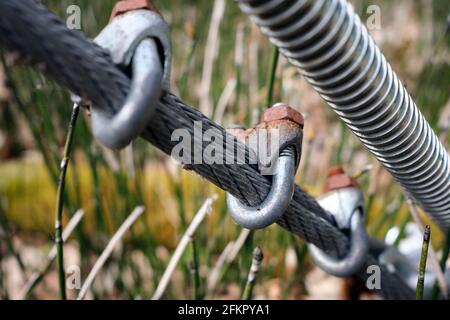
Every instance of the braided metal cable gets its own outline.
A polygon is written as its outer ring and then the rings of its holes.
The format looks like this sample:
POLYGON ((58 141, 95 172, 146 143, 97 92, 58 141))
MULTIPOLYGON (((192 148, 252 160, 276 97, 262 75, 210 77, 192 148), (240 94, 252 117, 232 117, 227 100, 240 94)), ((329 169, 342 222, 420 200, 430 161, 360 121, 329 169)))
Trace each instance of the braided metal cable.
MULTIPOLYGON (((44 71, 61 84, 77 94, 87 98, 97 107, 103 107, 115 112, 125 99, 130 85, 130 80, 113 64, 105 53, 80 33, 65 29, 64 23, 32 0, 0 1, 0 46, 10 51, 14 51, 33 62, 45 66, 44 71), (16 28, 18 21, 25 21, 32 31, 27 28, 16 28)), ((229 134, 221 127, 170 93, 166 93, 162 97, 152 120, 143 134, 144 138, 167 154, 171 154, 173 148, 178 142, 171 140, 174 130, 182 128, 189 131, 194 138, 194 123, 201 123, 203 130, 214 129, 224 138, 212 141, 216 149, 245 155, 245 163, 249 163, 250 154, 248 148, 229 134)), ((296 187, 291 205, 277 223, 284 228, 332 255, 342 257, 348 249, 349 239, 330 221, 328 216, 312 197, 306 194, 300 187, 296 187)), ((224 164, 203 164, 184 165, 185 169, 194 171, 217 186, 233 195, 245 203, 254 206, 261 202, 269 192, 271 183, 268 178, 260 174, 257 167, 247 164, 226 164, 224 155, 224 164)), ((414 299, 414 294, 398 276, 389 272, 385 267, 381 266, 381 294, 388 299, 414 299)), ((365 267, 378 263, 375 257, 368 255, 365 267)), ((211 142, 196 141, 201 146, 200 153, 207 145, 211 147, 211 142)), ((368 276, 363 268, 358 275, 364 282, 368 276)), ((200 150, 193 148, 191 157, 200 150)))
MULTIPOLYGON (((223 150, 237 154, 245 154, 245 163, 249 163, 249 149, 243 144, 232 137, 221 127, 195 109, 187 105, 174 95, 168 93, 161 100, 154 117, 143 136, 147 140, 165 153, 170 154, 177 141, 171 141, 172 132, 177 129, 182 128, 189 131, 191 137, 195 137, 194 132, 194 126, 200 122, 203 130, 214 129, 223 137, 212 142, 199 140, 192 141, 192 143, 200 145, 202 151, 208 146, 217 150, 223 150)), ((290 206, 278 222, 281 227, 315 245, 334 256, 343 257, 347 252, 349 245, 349 239, 331 222, 328 214, 320 207, 316 201, 297 186, 290 206)), ((245 164, 225 164, 226 155, 223 155, 224 164, 207 165, 205 160, 202 164, 183 165, 185 169, 194 171, 220 188, 228 192, 250 206, 255 206, 261 203, 269 193, 271 184, 267 177, 260 174, 256 166, 245 164)), ((381 266, 381 294, 388 299, 414 299, 413 293, 396 274, 390 273, 385 267, 381 266)), ((368 255, 366 264, 358 275, 365 282, 368 276, 366 270, 368 265, 379 265, 375 257, 368 255)), ((192 149, 191 159, 198 149, 192 149)))
POLYGON ((344 0, 237 0, 242 11, 249 15, 252 19, 289 60, 304 75, 307 80, 369 150, 400 183, 423 207, 445 232, 450 226, 450 170, 448 153, 440 142, 387 61, 350 5, 344 0))
POLYGON ((3 49, 19 53, 22 58, 31 63, 36 65, 39 69, 52 76, 57 82, 79 96, 86 98, 93 102, 95 106, 104 110, 118 109, 124 101, 130 86, 130 80, 121 70, 112 64, 109 54, 80 32, 75 30, 69 32, 64 22, 53 14, 44 6, 32 0, 22 0, 18 1, 2 0, 0 4, 0 42, 3 49))

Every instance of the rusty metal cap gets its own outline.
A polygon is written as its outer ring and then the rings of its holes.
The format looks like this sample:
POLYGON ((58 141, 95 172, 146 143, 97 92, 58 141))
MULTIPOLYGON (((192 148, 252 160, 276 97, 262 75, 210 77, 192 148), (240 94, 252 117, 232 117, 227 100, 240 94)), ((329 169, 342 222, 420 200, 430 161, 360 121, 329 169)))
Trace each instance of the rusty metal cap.
POLYGON ((360 187, 356 180, 349 175, 345 173, 344 169, 340 166, 335 166, 330 169, 327 176, 327 180, 324 186, 323 191, 325 193, 335 190, 352 187, 360 187))
POLYGON ((110 20, 117 16, 133 10, 146 9, 157 13, 160 14, 158 10, 150 1, 146 0, 119 0, 121 1, 117 2, 113 8, 110 20))
POLYGON ((328 178, 333 176, 344 175, 345 175, 345 172, 341 165, 340 167, 339 165, 337 166, 335 166, 329 169, 327 176, 328 178))
POLYGON ((266 109, 263 114, 262 122, 269 122, 283 120, 287 120, 295 123, 303 129, 304 123, 304 119, 301 113, 284 103, 277 103, 270 108, 266 109))

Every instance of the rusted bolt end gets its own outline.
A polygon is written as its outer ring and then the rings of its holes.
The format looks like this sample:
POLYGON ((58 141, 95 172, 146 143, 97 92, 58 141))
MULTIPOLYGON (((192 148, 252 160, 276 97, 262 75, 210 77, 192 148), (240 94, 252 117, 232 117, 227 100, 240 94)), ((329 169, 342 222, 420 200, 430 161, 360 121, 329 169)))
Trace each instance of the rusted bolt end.
POLYGON ((157 13, 160 14, 160 13, 157 9, 150 1, 146 0, 122 0, 118 2, 117 2, 112 11, 112 13, 110 19, 111 20, 116 17, 120 15, 130 11, 142 9, 146 9, 157 13))
POLYGON ((334 176, 341 175, 345 175, 345 172, 341 165, 340 167, 339 165, 337 166, 335 166, 329 169, 327 176, 328 178, 334 176))
POLYGON ((234 136, 240 141, 245 142, 245 141, 247 137, 253 130, 254 129, 246 129, 242 127, 238 126, 234 126, 232 127, 227 129, 226 131, 230 134, 234 136))
POLYGON ((263 115, 263 122, 269 122, 283 120, 287 120, 295 123, 303 129, 304 125, 304 119, 301 113, 292 108, 286 104, 282 103, 277 103, 270 108, 266 109, 263 115))
POLYGON ((330 169, 327 177, 327 181, 323 189, 323 192, 326 193, 330 191, 351 187, 359 187, 357 181, 347 174, 345 172, 341 166, 337 166, 330 169))

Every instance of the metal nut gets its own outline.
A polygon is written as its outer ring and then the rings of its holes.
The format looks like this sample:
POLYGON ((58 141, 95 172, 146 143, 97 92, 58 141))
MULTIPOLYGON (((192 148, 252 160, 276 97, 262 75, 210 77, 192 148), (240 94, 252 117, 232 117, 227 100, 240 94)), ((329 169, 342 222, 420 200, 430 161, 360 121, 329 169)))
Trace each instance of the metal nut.
POLYGON ((333 166, 335 167, 330 168, 327 175, 328 178, 335 176, 341 175, 345 175, 345 172, 342 166, 333 166))
POLYGON ((329 169, 327 181, 323 189, 324 193, 335 190, 352 187, 359 187, 357 181, 347 174, 345 172, 341 166, 337 166, 329 169))
POLYGON ((283 120, 287 120, 295 123, 303 129, 304 123, 304 119, 301 113, 292 108, 288 105, 283 103, 278 103, 269 108, 265 111, 263 115, 263 122, 269 122, 283 120))
POLYGON ((255 129, 247 129, 239 127, 232 127, 234 128, 229 128, 228 127, 227 132, 235 137, 240 141, 244 143, 245 143, 247 138, 254 130, 255 129))
POLYGON ((146 0, 122 0, 118 2, 117 2, 112 11, 112 13, 110 19, 111 20, 115 17, 130 11, 142 9, 147 9, 156 13, 160 14, 160 13, 157 9, 150 1, 146 0))
POLYGON ((283 103, 278 103, 264 112, 262 121, 252 128, 248 129, 235 126, 226 130, 228 133, 234 136, 249 147, 251 151, 250 157, 256 157, 261 168, 270 168, 274 161, 280 154, 280 152, 291 146, 295 148, 296 170, 300 162, 302 145, 304 119, 301 113, 283 103), (270 154, 267 154, 263 157, 258 157, 258 150, 253 149, 254 146, 248 142, 256 141, 260 142, 265 141, 269 144, 274 142, 278 138, 276 150, 268 145, 267 150, 270 154), (277 136, 271 135, 275 130, 279 132, 277 136))

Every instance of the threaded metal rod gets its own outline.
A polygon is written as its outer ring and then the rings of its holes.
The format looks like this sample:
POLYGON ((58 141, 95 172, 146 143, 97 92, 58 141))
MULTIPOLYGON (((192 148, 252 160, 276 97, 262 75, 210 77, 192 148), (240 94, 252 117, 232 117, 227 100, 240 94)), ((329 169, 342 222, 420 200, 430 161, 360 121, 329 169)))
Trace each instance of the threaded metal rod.
POLYGON ((381 52, 370 36, 351 6, 344 0, 237 0, 240 7, 261 29, 299 71, 370 151, 444 230, 450 227, 450 190, 449 159, 448 154, 381 52))

